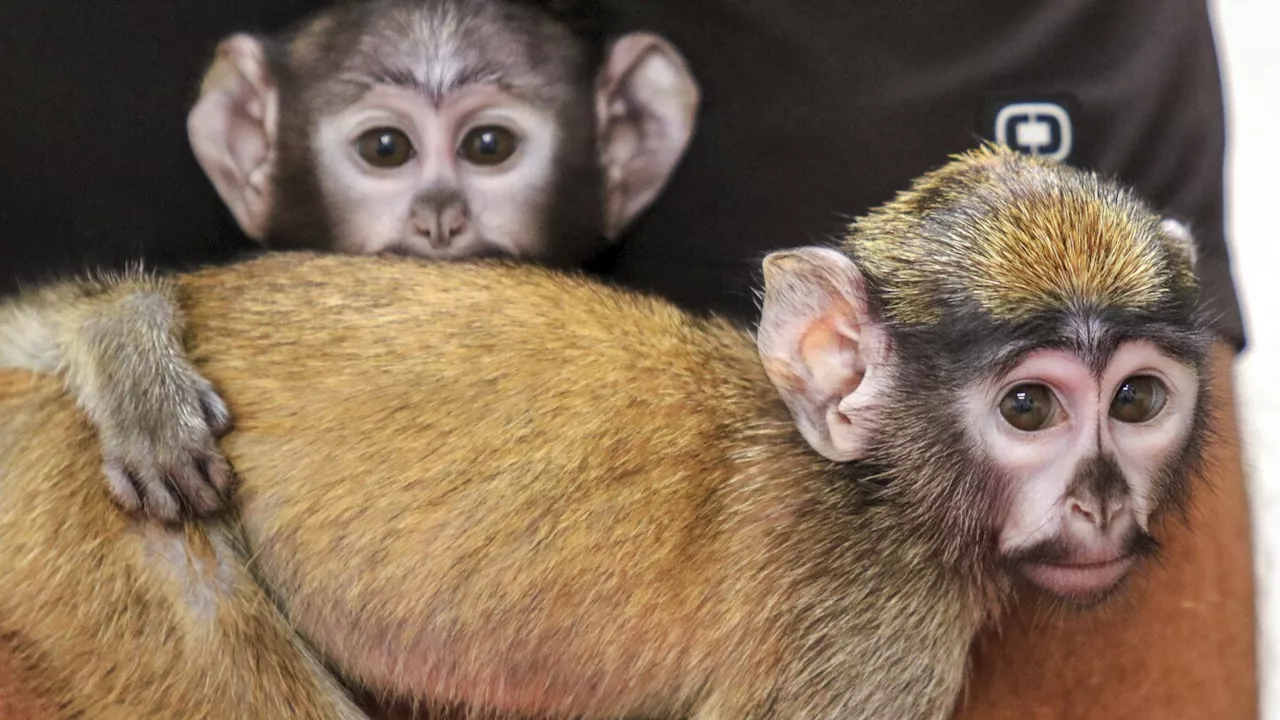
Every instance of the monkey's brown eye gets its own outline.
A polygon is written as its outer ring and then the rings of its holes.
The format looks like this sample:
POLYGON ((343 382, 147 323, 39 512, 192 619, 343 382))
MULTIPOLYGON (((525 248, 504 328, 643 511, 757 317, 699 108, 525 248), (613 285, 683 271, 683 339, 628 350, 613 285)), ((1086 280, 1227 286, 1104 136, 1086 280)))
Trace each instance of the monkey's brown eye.
POLYGON ((1154 417, 1165 407, 1167 392, 1163 384, 1152 376, 1134 376, 1126 379, 1117 391, 1110 408, 1110 415, 1117 420, 1126 423, 1142 423, 1154 417))
POLYGON ((357 140, 357 150, 364 161, 376 167, 393 168, 402 166, 413 157, 414 151, 412 143, 405 133, 395 128, 382 127, 369 130, 361 134, 357 140))
POLYGON ((492 166, 500 164, 512 156, 518 147, 518 140, 512 132, 499 126, 481 126, 470 130, 463 139, 458 151, 460 157, 472 164, 484 166, 492 166))
POLYGON ((1056 417, 1056 397, 1046 386, 1037 384, 1027 384, 1013 387, 1000 402, 1000 412, 1007 422, 1017 429, 1028 432, 1039 430, 1049 426, 1056 417))

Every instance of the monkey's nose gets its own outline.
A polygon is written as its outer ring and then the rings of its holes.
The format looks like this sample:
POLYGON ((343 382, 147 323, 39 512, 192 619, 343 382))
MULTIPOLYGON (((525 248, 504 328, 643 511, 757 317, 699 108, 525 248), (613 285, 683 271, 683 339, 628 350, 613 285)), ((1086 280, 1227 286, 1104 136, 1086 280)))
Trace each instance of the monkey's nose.
POLYGON ((1106 533, 1111 524, 1124 510, 1127 502, 1124 497, 1107 499, 1101 499, 1088 496, 1068 498, 1067 503, 1068 521, 1077 525, 1081 525, 1099 532, 1106 533))
POLYGON ((446 247, 455 241, 469 229, 469 209, 461 202, 452 202, 439 209, 422 209, 415 212, 414 224, 416 229, 427 241, 432 248, 438 249, 446 247))

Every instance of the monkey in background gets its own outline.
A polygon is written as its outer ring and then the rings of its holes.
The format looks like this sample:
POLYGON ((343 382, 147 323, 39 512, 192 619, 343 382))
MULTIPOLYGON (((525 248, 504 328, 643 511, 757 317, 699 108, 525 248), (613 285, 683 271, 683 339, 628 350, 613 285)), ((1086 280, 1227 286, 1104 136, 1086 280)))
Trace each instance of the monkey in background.
POLYGON ((594 0, 368 0, 340 4, 312 15, 278 39, 238 34, 222 42, 187 121, 194 154, 245 234, 269 247, 318 249, 360 254, 387 252, 454 260, 496 254, 576 265, 615 238, 658 195, 688 145, 699 101, 699 90, 677 48, 652 33, 631 33, 607 42, 601 8, 594 0))
MULTIPOLYGON (((1155 521, 1184 502, 1204 437, 1207 332, 1198 311, 1190 239, 1126 191, 1089 173, 993 148, 964 154, 853 224, 841 245, 776 252, 765 260, 762 318, 757 334, 577 276, 499 261, 424 264, 408 259, 280 255, 167 280, 139 276, 47 290, 51 304, 108 304, 122 323, 144 317, 171 338, 189 330, 200 373, 225 391, 239 422, 223 446, 240 473, 241 546, 232 520, 213 519, 178 532, 110 512, 95 480, 96 442, 54 383, 12 373, 2 378, 0 450, 0 639, 64 716, 351 717, 351 707, 320 670, 322 661, 350 685, 434 707, 545 717, 946 718, 954 707, 973 633, 1021 582, 1080 605, 1101 601, 1156 549, 1155 521)), ((195 370, 178 357, 152 382, 185 383, 195 370)))
MULTIPOLYGON (((222 42, 187 121, 194 154, 244 232, 269 248, 316 249, 356 254, 392 253, 451 260, 497 254, 573 266, 625 229, 657 196, 682 156, 693 130, 700 91, 677 50, 660 37, 636 32, 605 43, 599 6, 592 0, 372 0, 335 6, 310 17, 279 39, 238 34, 222 42)), ((105 450, 104 471, 111 494, 122 508, 173 523, 186 513, 202 515, 224 508, 234 483, 233 472, 215 443, 233 419, 210 385, 194 375, 153 384, 166 367, 187 365, 181 339, 153 332, 164 319, 141 317, 165 307, 130 308, 140 319, 122 320, 94 303, 45 309, 39 292, 0 304, 0 367, 62 368, 71 390, 99 430, 105 450), (119 364, 96 363, 86 372, 59 365, 42 347, 48 342, 74 353, 103 351, 119 364), (59 321, 39 327, 32 316, 48 311, 59 321)))

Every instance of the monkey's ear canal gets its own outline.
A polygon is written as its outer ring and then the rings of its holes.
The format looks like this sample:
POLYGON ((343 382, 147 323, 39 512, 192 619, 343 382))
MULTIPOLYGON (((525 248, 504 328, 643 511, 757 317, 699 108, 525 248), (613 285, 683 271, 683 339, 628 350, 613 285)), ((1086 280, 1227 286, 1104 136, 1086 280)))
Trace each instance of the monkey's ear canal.
POLYGON ((605 177, 604 237, 615 240, 659 195, 685 152, 693 134, 700 100, 700 90, 684 58, 674 46, 659 36, 647 33, 630 33, 613 41, 597 80, 595 98, 600 161, 605 177))
POLYGON ((866 301, 866 285, 856 265, 843 253, 828 248, 806 247, 772 253, 764 259, 765 288, 762 315, 757 337, 759 353, 766 372, 790 410, 803 437, 819 454, 838 462, 863 459, 872 436, 875 408, 884 393, 885 366, 889 361, 888 342, 884 330, 871 318, 866 301))
POLYGON ((205 74, 198 101, 188 115, 188 136, 195 156, 243 231, 254 240, 264 241, 271 207, 271 177, 278 118, 278 99, 276 87, 271 78, 262 41, 247 35, 237 34, 219 44, 215 60, 205 74))

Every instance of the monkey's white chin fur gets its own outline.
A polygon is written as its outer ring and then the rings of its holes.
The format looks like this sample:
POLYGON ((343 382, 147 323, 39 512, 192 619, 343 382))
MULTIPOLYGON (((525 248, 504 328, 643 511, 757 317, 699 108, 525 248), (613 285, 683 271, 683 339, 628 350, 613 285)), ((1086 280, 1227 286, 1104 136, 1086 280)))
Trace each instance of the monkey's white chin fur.
POLYGON ((1027 579, 1040 588, 1069 600, 1085 603, 1095 602, 1101 599, 1114 588, 1128 574, 1135 562, 1134 556, 1129 555, 1102 562, 1072 565, 1066 564, 1025 564, 1022 570, 1027 579))

